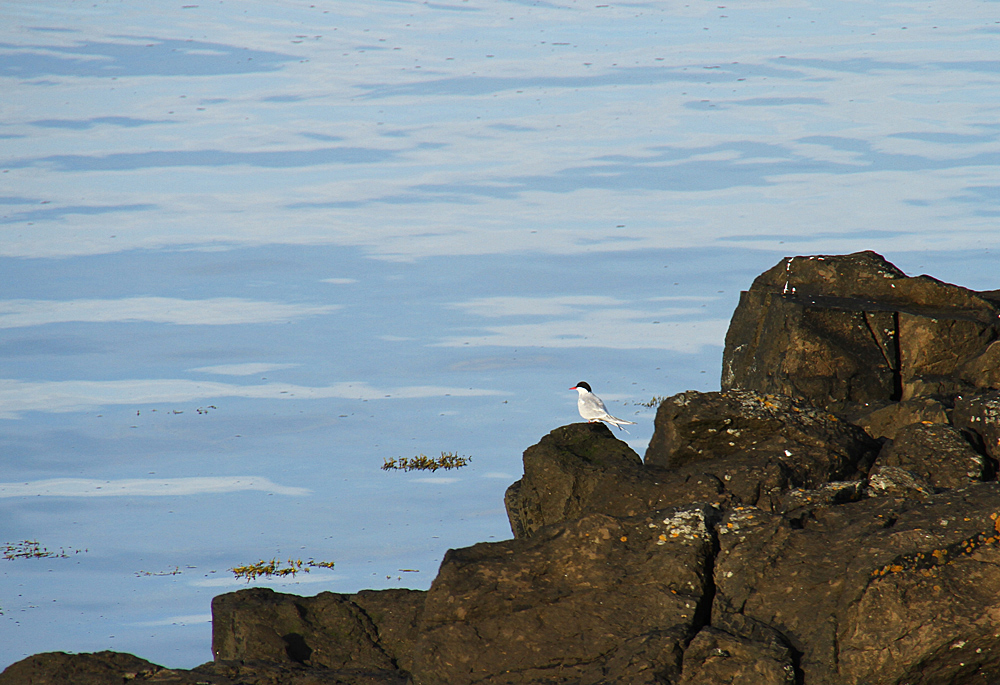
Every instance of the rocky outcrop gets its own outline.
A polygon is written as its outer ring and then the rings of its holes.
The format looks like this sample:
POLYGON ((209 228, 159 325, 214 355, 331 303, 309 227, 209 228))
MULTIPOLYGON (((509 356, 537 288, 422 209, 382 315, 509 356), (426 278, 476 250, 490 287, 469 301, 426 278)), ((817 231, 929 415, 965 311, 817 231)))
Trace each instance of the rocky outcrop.
POLYGON ((1000 487, 995 483, 984 483, 917 502, 906 499, 877 498, 831 507, 818 507, 797 526, 781 516, 746 507, 728 512, 719 528, 719 552, 715 564, 716 595, 713 616, 734 612, 778 630, 799 656, 798 665, 807 684, 878 683, 951 683, 996 682, 1000 677, 1000 649, 995 636, 1000 627, 1000 554, 997 516, 1000 511, 1000 487))
POLYGON ((718 514, 712 507, 702 506, 649 512, 636 518, 589 514, 570 522, 544 527, 529 538, 497 543, 482 543, 466 549, 449 551, 427 596, 413 673, 415 682, 466 685, 473 683, 599 682, 646 683, 670 682, 680 674, 682 648, 706 621, 712 596, 713 520, 718 514))
POLYGON ((213 653, 217 661, 243 662, 252 661, 292 664, 333 671, 348 671, 352 678, 362 671, 368 677, 393 682, 410 670, 418 620, 423 608, 425 592, 408 590, 363 591, 354 595, 324 592, 312 598, 279 593, 266 588, 253 588, 218 596, 212 601, 213 624, 213 653))
POLYGON ((505 501, 514 539, 448 551, 428 592, 398 590, 298 597, 255 588, 223 595, 213 601, 213 662, 189 671, 172 671, 127 655, 36 655, 0 674, 0 684, 145 682, 223 685, 390 685, 602 685, 606 683, 673 685, 984 685, 1000 682, 1000 487, 996 479, 1000 445, 1000 358, 997 292, 977 293, 925 277, 909 278, 873 252, 843 256, 788 258, 761 276, 742 297, 727 338, 722 392, 683 392, 661 402, 644 459, 599 423, 558 427, 523 453, 524 475, 507 490, 505 501))
MULTIPOLYGON (((72 654, 57 652, 36 654, 11 665, 0 674, 0 682, 4 685, 65 685, 69 683, 76 685, 119 685, 127 681, 139 682, 148 681, 154 676, 171 677, 172 671, 130 654, 106 651, 96 653, 72 654)), ((187 680, 179 679, 173 683, 193 684, 198 681, 193 677, 187 680)), ((177 677, 184 678, 184 672, 178 672, 177 677)))
POLYGON ((946 424, 933 424, 921 422, 901 428, 895 439, 887 444, 876 459, 876 466, 894 466, 911 472, 938 490, 964 487, 970 484, 991 479, 995 473, 990 459, 974 450, 969 442, 958 429, 946 424))
POLYGON ((793 489, 813 488, 832 481, 864 478, 881 446, 861 429, 825 411, 786 397, 739 391, 707 393, 690 391, 664 400, 657 411, 654 434, 643 461, 603 424, 580 423, 558 428, 524 452, 524 476, 507 490, 505 501, 514 537, 525 537, 544 526, 577 518, 588 512, 630 517, 646 511, 688 503, 707 502, 719 506, 752 505, 768 509, 781 508, 783 495, 793 489))
POLYGON ((1000 387, 1000 325, 1000 310, 994 293, 978 293, 925 276, 908 277, 873 251, 841 256, 788 257, 756 279, 748 291, 742 294, 727 334, 723 359, 722 388, 753 390, 802 398, 820 406, 880 405, 916 397, 952 396, 977 389, 1000 387))

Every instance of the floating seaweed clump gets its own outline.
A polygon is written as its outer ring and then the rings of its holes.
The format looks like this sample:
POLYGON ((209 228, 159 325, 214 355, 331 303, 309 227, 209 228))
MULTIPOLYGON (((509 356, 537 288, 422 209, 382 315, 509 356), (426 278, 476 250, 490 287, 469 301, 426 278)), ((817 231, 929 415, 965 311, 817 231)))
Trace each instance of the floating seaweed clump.
POLYGON ((286 566, 284 563, 273 558, 269 561, 262 560, 253 564, 235 567, 230 569, 234 574, 236 578, 246 578, 248 583, 258 577, 278 577, 293 576, 300 572, 308 573, 313 568, 334 568, 334 561, 318 561, 311 559, 305 562, 300 559, 294 560, 288 558, 286 566))
POLYGON ((435 471, 439 469, 452 469, 461 468, 471 462, 471 457, 460 456, 456 453, 442 452, 440 458, 430 458, 423 454, 410 458, 386 459, 382 467, 383 470, 401 470, 405 471, 420 470, 435 471))
MULTIPOLYGON (((53 552, 42 546, 38 541, 30 540, 24 540, 14 543, 8 542, 3 544, 3 558, 9 560, 35 558, 69 558, 70 554, 65 549, 60 547, 58 552, 53 552)), ((88 550, 72 550, 72 554, 79 554, 88 550)))

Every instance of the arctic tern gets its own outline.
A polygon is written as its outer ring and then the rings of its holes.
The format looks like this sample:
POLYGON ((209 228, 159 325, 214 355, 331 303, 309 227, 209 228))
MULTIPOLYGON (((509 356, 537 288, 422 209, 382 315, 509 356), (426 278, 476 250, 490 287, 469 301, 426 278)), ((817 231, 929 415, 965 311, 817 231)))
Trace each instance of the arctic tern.
POLYGON ((593 393, 590 386, 587 382, 581 381, 575 386, 569 389, 578 391, 578 409, 581 416, 589 422, 603 421, 615 426, 623 431, 622 424, 635 425, 635 422, 623 420, 610 415, 601 399, 593 393))

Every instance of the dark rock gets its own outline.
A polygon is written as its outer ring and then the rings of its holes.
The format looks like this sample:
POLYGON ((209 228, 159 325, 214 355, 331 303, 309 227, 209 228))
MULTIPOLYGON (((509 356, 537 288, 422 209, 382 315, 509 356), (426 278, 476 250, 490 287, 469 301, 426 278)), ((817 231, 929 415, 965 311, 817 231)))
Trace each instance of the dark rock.
POLYGON ((894 466, 909 471, 935 488, 942 489, 962 487, 974 482, 989 480, 993 475, 992 466, 988 460, 974 450, 958 429, 948 425, 917 423, 902 428, 895 439, 884 446, 876 461, 876 466, 894 466))
POLYGON ((384 672, 393 677, 410 663, 415 628, 425 593, 408 590, 367 591, 354 596, 326 592, 310 597, 282 594, 266 588, 253 588, 218 596, 213 599, 213 652, 217 661, 262 661, 274 663, 297 663, 314 668, 339 669, 358 669, 371 672, 384 672))
POLYGON ((423 610, 426 592, 406 589, 387 589, 378 591, 364 590, 350 596, 355 605, 362 609, 375 626, 378 633, 378 643, 385 652, 390 655, 398 668, 407 672, 411 670, 413 657, 413 649, 418 635, 417 631, 419 618, 423 610))
POLYGON ((997 387, 995 360, 1000 348, 989 348, 1000 334, 997 304, 975 292, 925 276, 908 277, 873 251, 840 256, 790 257, 759 276, 741 297, 727 334, 723 359, 722 388, 755 390, 804 398, 823 406, 889 402, 930 395, 953 396, 971 387, 997 387))
POLYGON ((796 685, 796 672, 791 648, 778 639, 763 641, 739 636, 711 626, 706 626, 701 629, 685 650, 683 672, 678 685, 796 685))
POLYGON ((884 496, 896 498, 909 498, 923 501, 937 489, 926 479, 909 470, 893 466, 875 466, 869 476, 867 490, 867 495, 875 497, 884 496))
POLYGON ((704 505, 685 509, 672 509, 624 519, 594 513, 567 523, 541 528, 532 537, 448 551, 427 597, 413 671, 417 685, 488 683, 526 684, 533 683, 666 683, 679 676, 682 647, 706 621, 711 594, 711 564, 714 546, 712 525, 716 510, 704 505))
POLYGON ((543 526, 574 519, 590 513, 601 513, 616 516, 632 516, 648 511, 696 501, 716 501, 723 489, 715 479, 686 475, 671 475, 644 468, 641 458, 624 442, 617 439, 604 423, 579 423, 557 428, 523 453, 524 476, 507 490, 505 502, 513 534, 518 538, 530 535, 543 526))
POLYGON ((736 612, 779 631, 801 657, 799 663, 806 685, 857 683, 951 683, 996 682, 1000 677, 1000 647, 995 638, 1000 622, 995 609, 1000 592, 1000 556, 997 516, 1000 511, 1000 485, 987 483, 928 497, 925 502, 879 498, 819 509, 797 529, 781 516, 750 508, 734 509, 719 526, 720 550, 715 563, 716 594, 713 616, 736 612))
POLYGON ((986 454, 990 456, 994 461, 1000 460, 1000 392, 994 392, 963 394, 956 399, 952 420, 954 425, 959 428, 971 432, 978 437, 980 443, 986 454))
POLYGON ((219 677, 195 675, 188 671, 167 669, 130 654, 110 651, 93 653, 69 654, 61 652, 42 653, 31 656, 9 666, 0 675, 0 685, 121 685, 125 683, 153 682, 166 685, 236 685, 233 681, 219 677))
POLYGON ((660 404, 655 421, 655 430, 645 456, 645 463, 679 473, 697 472, 716 478, 724 490, 733 494, 737 504, 756 505, 769 509, 780 508, 781 495, 791 489, 812 489, 827 482, 863 478, 880 446, 860 429, 827 412, 787 397, 740 391, 705 393, 690 391, 669 398, 660 404))
POLYGON ((196 682, 207 684, 217 682, 208 678, 224 678, 223 684, 242 685, 407 685, 410 681, 406 674, 390 671, 367 671, 363 669, 336 669, 312 668, 296 663, 278 663, 256 660, 243 661, 223 660, 207 663, 192 669, 191 674, 201 679, 196 682))
POLYGON ((873 438, 883 438, 894 439, 899 430, 909 425, 926 422, 935 423, 949 423, 949 413, 946 407, 939 401, 929 398, 921 398, 892 403, 857 418, 852 422, 861 427, 873 438))
POLYGON ((832 506, 861 500, 867 494, 865 481, 841 481, 827 483, 811 490, 799 489, 790 490, 782 497, 781 506, 778 511, 791 521, 797 521, 819 507, 832 506))
POLYGON ((628 517, 647 511, 696 502, 709 502, 721 505, 743 504, 782 509, 781 496, 792 489, 811 489, 830 481, 864 478, 880 446, 860 429, 826 412, 789 398, 748 392, 704 393, 690 391, 667 399, 658 408, 654 434, 644 462, 603 424, 580 423, 557 428, 524 452, 524 476, 507 490, 505 502, 514 537, 527 537, 543 526, 575 519, 591 512, 628 517))

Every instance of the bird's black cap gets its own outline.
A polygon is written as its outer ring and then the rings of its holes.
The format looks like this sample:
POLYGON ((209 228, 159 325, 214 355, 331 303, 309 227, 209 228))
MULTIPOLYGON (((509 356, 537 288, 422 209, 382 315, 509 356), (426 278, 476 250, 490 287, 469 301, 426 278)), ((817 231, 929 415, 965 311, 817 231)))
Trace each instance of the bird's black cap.
POLYGON ((592 392, 591 386, 586 382, 584 381, 580 381, 582 382, 578 382, 576 387, 580 387, 583 388, 589 392, 592 392))

